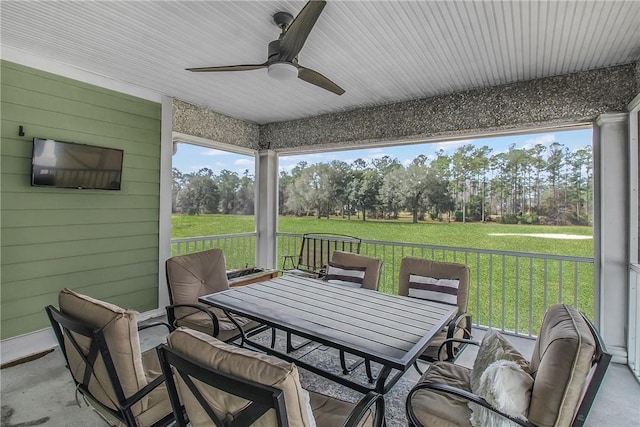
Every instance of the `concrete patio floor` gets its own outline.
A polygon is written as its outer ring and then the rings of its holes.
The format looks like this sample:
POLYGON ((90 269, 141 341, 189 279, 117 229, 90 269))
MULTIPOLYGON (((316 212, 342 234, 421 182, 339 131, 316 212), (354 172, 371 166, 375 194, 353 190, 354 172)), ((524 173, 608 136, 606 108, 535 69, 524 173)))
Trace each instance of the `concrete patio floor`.
MULTIPOLYGON (((1 369, 0 374, 2 413, 0 423, 1 427, 49 426, 56 427, 104 426, 108 424, 78 396, 82 406, 78 407, 71 377, 64 365, 64 360, 59 350, 57 349, 38 359, 12 367, 1 369)), ((585 425, 591 427, 640 427, 640 385, 626 365, 611 364, 585 425)), ((152 328, 141 333, 141 342, 143 350, 154 346, 163 341, 165 328, 152 328)), ((534 341, 520 338, 508 337, 525 356, 531 355, 534 341)), ((457 362, 467 366, 473 363, 476 348, 468 347, 457 362)), ((420 376, 414 369, 410 369, 403 378, 414 384, 420 376)), ((388 423, 388 427, 399 427, 405 424, 395 421, 388 423)), ((404 405, 404 401, 387 402, 393 405, 404 405)), ((477 331, 476 338, 480 339, 483 331, 477 331)))

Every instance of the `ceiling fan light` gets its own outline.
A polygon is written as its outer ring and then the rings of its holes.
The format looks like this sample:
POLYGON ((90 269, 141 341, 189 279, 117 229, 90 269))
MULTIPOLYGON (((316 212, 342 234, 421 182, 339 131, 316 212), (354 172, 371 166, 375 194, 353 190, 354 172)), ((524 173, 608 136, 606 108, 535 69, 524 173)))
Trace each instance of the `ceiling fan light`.
POLYGON ((280 80, 287 80, 295 78, 298 76, 298 69, 292 63, 288 62, 276 62, 268 65, 268 75, 273 78, 280 80))

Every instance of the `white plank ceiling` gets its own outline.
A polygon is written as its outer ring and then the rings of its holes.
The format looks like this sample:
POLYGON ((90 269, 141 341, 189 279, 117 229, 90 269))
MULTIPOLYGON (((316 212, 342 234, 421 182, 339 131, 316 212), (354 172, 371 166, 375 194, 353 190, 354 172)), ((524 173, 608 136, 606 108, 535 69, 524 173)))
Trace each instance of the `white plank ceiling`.
POLYGON ((265 70, 219 73, 189 73, 183 68, 265 62, 267 53, 267 44, 278 37, 279 30, 271 21, 276 11, 287 11, 295 16, 306 3, 302 1, 3 1, 1 7, 1 46, 25 52, 211 108, 224 114, 258 123, 281 121, 371 106, 633 62, 640 60, 640 1, 329 1, 299 55, 300 64, 322 73, 347 91, 343 96, 338 96, 297 79, 283 82, 270 78, 265 70))

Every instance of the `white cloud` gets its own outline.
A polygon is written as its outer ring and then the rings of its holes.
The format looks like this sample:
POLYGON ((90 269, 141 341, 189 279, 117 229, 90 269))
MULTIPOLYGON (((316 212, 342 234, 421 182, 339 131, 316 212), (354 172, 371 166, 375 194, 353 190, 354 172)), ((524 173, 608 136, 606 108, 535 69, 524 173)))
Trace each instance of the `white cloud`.
POLYGON ((441 149, 445 151, 452 150, 464 145, 474 143, 475 139, 468 139, 464 140, 456 140, 446 141, 434 144, 434 151, 437 151, 441 149))
POLYGON ((220 156, 234 154, 229 152, 216 149, 203 148, 203 151, 199 153, 200 155, 207 156, 220 156))
POLYGON ((245 167, 254 166, 254 161, 249 159, 237 159, 234 163, 234 165, 239 166, 245 167))
POLYGON ((538 135, 534 138, 526 140, 525 142, 525 146, 529 147, 533 147, 537 144, 548 144, 553 142, 557 140, 556 139, 555 134, 546 134, 542 135, 538 135))

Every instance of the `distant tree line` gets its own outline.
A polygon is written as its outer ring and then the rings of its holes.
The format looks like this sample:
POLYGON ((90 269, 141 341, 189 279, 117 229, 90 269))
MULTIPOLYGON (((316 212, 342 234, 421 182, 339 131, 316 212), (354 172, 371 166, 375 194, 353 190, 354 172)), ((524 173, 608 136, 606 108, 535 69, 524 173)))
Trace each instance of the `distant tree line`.
POLYGON ((223 169, 217 176, 210 168, 203 168, 194 173, 183 173, 174 167, 172 171, 173 183, 172 212, 186 213, 191 215, 220 213, 225 214, 243 214, 250 215, 254 213, 254 179, 247 169, 241 177, 235 172, 223 169))
MULTIPOLYGON (((582 224, 587 225, 592 223, 592 159, 591 146, 572 151, 555 141, 549 145, 538 144, 531 148, 516 148, 513 143, 506 152, 495 153, 487 146, 462 145, 451 156, 440 150, 431 159, 424 155, 418 156, 405 166, 396 158, 386 156, 368 161, 357 159, 350 164, 342 161, 312 164, 300 162, 290 172, 280 171, 279 192, 279 212, 284 215, 327 217, 337 215, 347 218, 355 216, 361 219, 398 219, 400 212, 409 212, 414 223, 427 217, 433 220, 480 221, 497 220, 506 223, 582 224)), ((241 178, 233 172, 223 171, 217 177, 207 168, 195 174, 182 174, 174 168, 174 192, 177 210, 188 213, 253 213, 253 177, 246 172, 241 178)))

